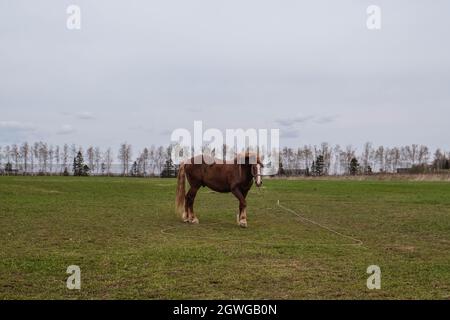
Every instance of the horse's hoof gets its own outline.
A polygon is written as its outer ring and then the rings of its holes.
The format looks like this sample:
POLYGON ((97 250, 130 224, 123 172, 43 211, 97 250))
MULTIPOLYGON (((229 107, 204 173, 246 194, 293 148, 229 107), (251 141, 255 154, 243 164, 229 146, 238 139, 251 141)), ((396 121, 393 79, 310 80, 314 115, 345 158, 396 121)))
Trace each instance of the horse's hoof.
POLYGON ((190 220, 186 218, 187 219, 183 219, 184 224, 185 223, 189 223, 190 221, 190 220))
POLYGON ((193 224, 199 224, 199 219, 198 218, 194 218, 191 222, 193 224))
POLYGON ((243 220, 239 222, 239 226, 243 228, 247 228, 247 222, 244 220, 243 220))

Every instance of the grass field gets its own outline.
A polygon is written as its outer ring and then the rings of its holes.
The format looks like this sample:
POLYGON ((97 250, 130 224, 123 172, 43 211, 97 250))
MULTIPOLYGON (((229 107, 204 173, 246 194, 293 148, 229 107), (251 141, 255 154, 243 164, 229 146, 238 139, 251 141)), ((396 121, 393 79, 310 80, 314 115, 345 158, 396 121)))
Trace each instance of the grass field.
POLYGON ((203 188, 197 197, 196 210, 200 220, 200 225, 185 225, 173 211, 176 179, 41 177, 0 177, 0 299, 77 299, 134 298, 153 299, 166 298, 247 299, 264 298, 285 299, 346 298, 369 299, 450 299, 450 182, 302 180, 266 180, 261 190, 252 189, 248 197, 248 229, 241 229, 236 224, 237 202, 231 194, 217 194, 203 188), (363 240, 363 246, 303 220, 276 205, 278 199, 283 205, 306 217, 342 233, 363 240), (381 290, 368 290, 366 286, 366 268, 373 264, 381 266, 381 290), (66 285, 66 268, 73 264, 81 267, 81 290, 67 290, 66 285))

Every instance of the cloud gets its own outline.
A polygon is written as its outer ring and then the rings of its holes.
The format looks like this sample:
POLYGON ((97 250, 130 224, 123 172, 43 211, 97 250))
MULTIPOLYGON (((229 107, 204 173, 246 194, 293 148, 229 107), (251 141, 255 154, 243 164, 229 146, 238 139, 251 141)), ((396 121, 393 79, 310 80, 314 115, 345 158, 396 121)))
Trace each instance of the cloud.
POLYGON ((35 125, 30 123, 26 123, 15 121, 0 121, 0 128, 5 129, 17 130, 26 131, 32 131, 36 129, 35 125))
POLYGON ((287 126, 292 126, 296 124, 299 124, 304 123, 314 118, 315 117, 311 115, 308 115, 304 116, 298 116, 281 119, 277 119, 276 122, 277 123, 282 126, 289 127, 287 126))
POLYGON ((324 124, 333 122, 338 116, 339 115, 314 116, 316 115, 308 115, 304 116, 298 116, 280 119, 277 119, 275 122, 279 125, 286 128, 293 127, 296 125, 300 124, 304 124, 309 122, 313 122, 317 124, 324 124))
POLYGON ((174 130, 170 130, 166 129, 161 131, 160 130, 160 135, 165 136, 171 136, 171 135, 173 131, 174 130))
POLYGON ((135 131, 143 132, 148 133, 153 133, 154 131, 153 129, 146 126, 140 125, 132 125, 134 126, 130 126, 129 129, 135 131))
POLYGON ((21 141, 26 140, 29 134, 36 131, 37 127, 34 124, 16 121, 0 121, 0 142, 5 143, 17 143, 21 141))
POLYGON ((83 111, 75 113, 64 111, 60 114, 66 117, 70 117, 75 119, 88 120, 95 119, 95 117, 94 113, 87 111, 83 111))
POLYGON ((188 107, 186 110, 191 113, 196 113, 203 112, 203 108, 199 107, 188 107))
POLYGON ((333 122, 337 117, 338 119, 338 115, 331 115, 327 116, 323 116, 315 119, 314 122, 320 124, 324 124, 333 122))
POLYGON ((281 128, 280 133, 281 138, 299 138, 300 136, 300 134, 298 130, 294 129, 282 129, 281 128))
POLYGON ((299 129, 301 124, 305 124, 311 122, 320 125, 330 123, 334 121, 339 115, 328 115, 324 116, 308 115, 301 115, 299 116, 289 117, 278 119, 275 121, 280 127, 280 134, 282 138, 300 138, 300 133, 299 129))
POLYGON ((68 124, 63 124, 60 129, 56 132, 59 135, 65 135, 74 133, 76 131, 74 127, 68 124))
POLYGON ((86 120, 95 119, 95 117, 92 112, 90 112, 84 111, 86 112, 82 112, 75 114, 75 116, 76 118, 86 120))

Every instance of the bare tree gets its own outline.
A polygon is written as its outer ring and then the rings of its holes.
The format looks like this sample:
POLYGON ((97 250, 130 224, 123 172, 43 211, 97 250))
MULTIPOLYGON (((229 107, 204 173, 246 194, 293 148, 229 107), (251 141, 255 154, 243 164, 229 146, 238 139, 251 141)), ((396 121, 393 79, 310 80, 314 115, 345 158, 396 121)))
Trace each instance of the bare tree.
POLYGON ((121 162, 122 166, 122 174, 124 175, 128 175, 129 170, 129 166, 131 159, 132 154, 131 145, 130 145, 126 143, 122 143, 119 150, 118 158, 121 162))
POLYGON ((48 159, 49 155, 48 152, 48 148, 47 144, 43 142, 39 142, 38 153, 39 160, 40 166, 40 170, 43 174, 47 173, 48 159))
POLYGON ((148 168, 149 155, 149 151, 147 147, 145 147, 142 153, 142 160, 143 172, 144 176, 148 174, 147 172, 148 168))
POLYGON ((149 168, 151 175, 155 175, 156 165, 156 148, 153 144, 150 148, 149 153, 149 168))
POLYGON ((342 152, 341 148, 339 144, 337 144, 333 149, 334 160, 333 161, 333 174, 336 175, 340 174, 340 157, 342 152))
POLYGON ((434 154, 434 158, 433 165, 434 169, 439 170, 440 170, 444 169, 447 159, 444 151, 443 153, 442 150, 438 148, 435 152, 434 154))
POLYGON ((71 160, 75 159, 75 158, 77 155, 78 151, 82 150, 80 149, 82 148, 77 148, 75 144, 72 144, 70 148, 70 156, 71 160))
POLYGON ((99 172, 100 166, 101 160, 102 162, 101 151, 99 147, 95 147, 94 152, 94 160, 96 172, 98 174, 99 172))
POLYGON ((23 169, 26 174, 28 171, 28 166, 29 150, 29 146, 27 142, 24 142, 20 148, 20 152, 23 163, 23 169))
POLYGON ((53 171, 53 164, 54 154, 54 150, 52 145, 51 144, 48 150, 48 157, 49 169, 50 175, 53 171))
POLYGON ((375 166, 379 169, 377 170, 381 172, 385 171, 385 167, 384 163, 385 159, 385 150, 383 146, 380 146, 376 149, 375 154, 375 166))
POLYGON ((68 170, 69 151, 69 146, 66 144, 64 144, 62 154, 63 170, 64 172, 68 172, 69 168, 68 170))
POLYGON ((311 165, 314 158, 311 146, 309 145, 304 145, 303 150, 304 161, 305 169, 309 169, 311 165))
POLYGON ((88 167, 89 167, 91 173, 94 173, 95 169, 94 154, 94 148, 91 146, 89 146, 86 151, 86 158, 88 163, 88 167))
POLYGON ((395 172, 396 172, 399 167, 399 166, 401 159, 401 150, 397 147, 395 147, 390 150, 391 155, 392 167, 392 171, 395 172))
POLYGON ((155 152, 155 164, 157 171, 158 174, 161 174, 163 167, 165 163, 165 152, 163 147, 161 146, 157 148, 155 152))
POLYGON ((111 148, 108 148, 105 153, 104 155, 104 159, 106 174, 109 175, 111 174, 112 163, 113 161, 113 156, 111 148))
POLYGON ((11 147, 10 151, 12 159, 14 163, 14 167, 15 169, 19 169, 19 158, 20 160, 19 153, 19 149, 17 145, 15 144, 14 143, 11 147))
POLYGON ((347 145, 345 150, 342 154, 341 159, 341 167, 344 174, 350 174, 350 164, 353 158, 355 158, 356 151, 351 145, 347 145))
POLYGON ((60 155, 60 148, 57 144, 57 146, 55 146, 54 154, 54 158, 56 163, 56 173, 60 174, 61 172, 60 155))
POLYGON ((371 162, 373 155, 372 143, 371 142, 367 142, 364 144, 362 158, 363 169, 364 173, 368 173, 370 169, 368 169, 373 167, 373 166, 371 162))
MULTIPOLYGON (((36 163, 37 161, 38 170, 40 170, 41 164, 41 162, 39 156, 39 143, 35 142, 33 145, 33 151, 32 149, 33 156, 35 160, 36 163)), ((34 170, 33 172, 35 172, 34 170)))
POLYGON ((419 148, 418 153, 418 160, 419 164, 423 165, 427 163, 429 160, 429 150, 427 146, 423 145, 422 144, 419 148))
POLYGON ((11 148, 9 145, 5 146, 4 155, 4 156, 6 163, 11 163, 11 148))
POLYGON ((323 157, 324 163, 324 174, 327 175, 328 175, 330 169, 331 163, 332 153, 332 149, 328 143, 327 142, 323 142, 321 145, 320 153, 323 157))

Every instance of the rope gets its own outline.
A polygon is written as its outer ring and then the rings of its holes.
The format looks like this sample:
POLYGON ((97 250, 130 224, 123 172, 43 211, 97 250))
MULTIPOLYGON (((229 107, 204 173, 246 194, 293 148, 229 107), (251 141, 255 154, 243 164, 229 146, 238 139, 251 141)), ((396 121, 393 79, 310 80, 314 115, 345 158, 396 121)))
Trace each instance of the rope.
POLYGON ((349 239, 357 243, 354 244, 357 245, 363 245, 363 241, 353 237, 346 235, 343 234, 335 230, 321 224, 317 222, 302 216, 293 210, 286 207, 280 204, 280 200, 277 200, 277 205, 281 208, 293 214, 302 220, 308 222, 331 232, 342 237, 349 239))
MULTIPOLYGON (((209 236, 187 235, 181 235, 176 233, 170 232, 178 229, 178 227, 176 226, 160 229, 160 233, 165 236, 168 236, 176 238, 184 239, 207 240, 211 240, 225 242, 235 242, 241 244, 249 244, 268 247, 316 247, 320 246, 331 247, 336 246, 334 247, 352 246, 356 244, 344 244, 322 243, 283 243, 281 242, 275 243, 272 241, 264 241, 240 239, 217 237, 209 236)), ((231 225, 228 223, 224 223, 218 222, 216 223, 200 223, 204 226, 218 226, 231 225)))

